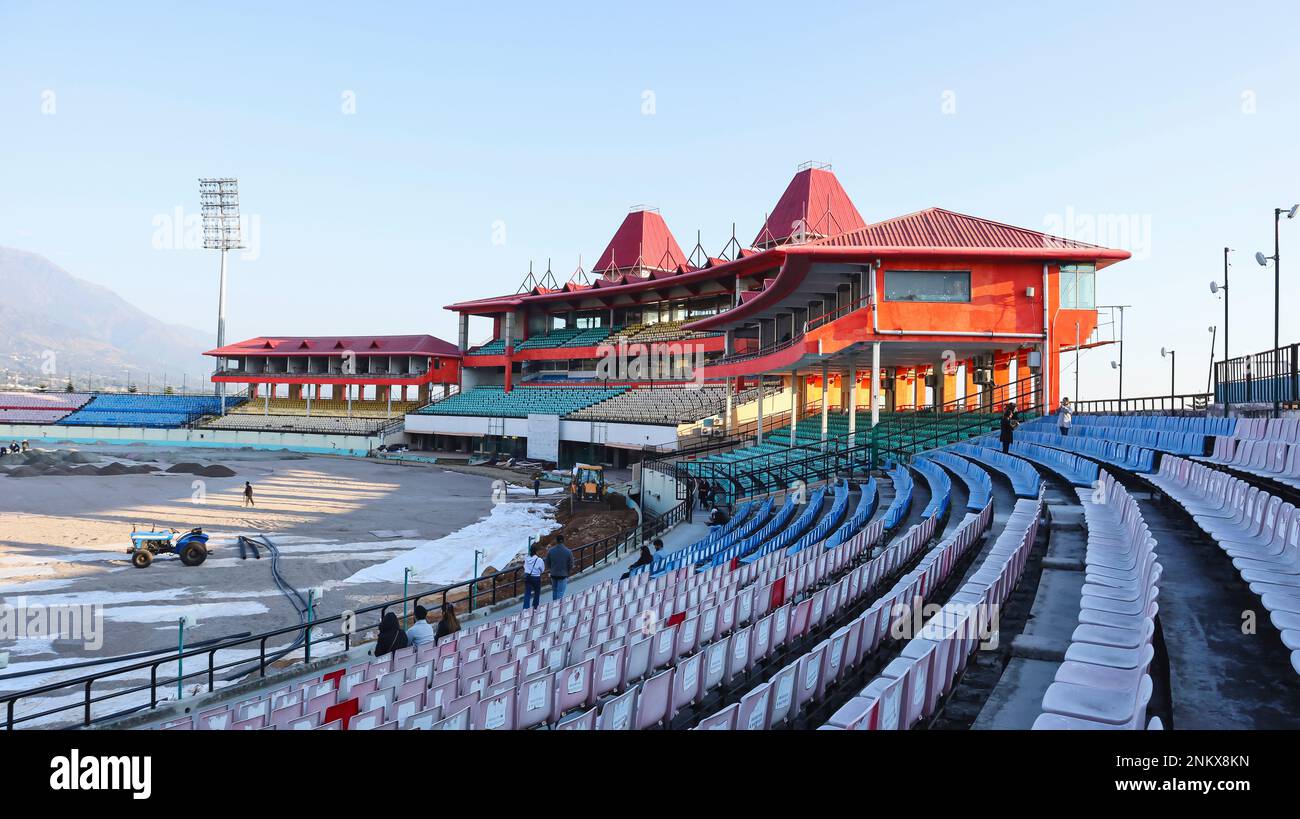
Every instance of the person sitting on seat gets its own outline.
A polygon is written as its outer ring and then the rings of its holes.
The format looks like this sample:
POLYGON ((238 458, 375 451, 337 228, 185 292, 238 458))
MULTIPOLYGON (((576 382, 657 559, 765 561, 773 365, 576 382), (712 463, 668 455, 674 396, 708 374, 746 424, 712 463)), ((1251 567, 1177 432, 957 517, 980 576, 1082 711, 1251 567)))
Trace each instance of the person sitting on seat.
POLYGON ((455 611, 454 605, 448 601, 442 605, 441 613, 442 615, 436 633, 435 639, 440 641, 445 636, 456 633, 461 629, 455 611))
POLYGON ((423 605, 415 605, 414 610, 414 624, 407 630, 406 635, 411 646, 417 647, 435 642, 435 629, 428 621, 428 611, 423 605))
POLYGON ((714 506, 711 511, 708 522, 711 527, 715 527, 725 525, 729 519, 727 513, 717 506, 714 506))
POLYGON ((381 620, 378 637, 374 651, 374 657, 384 656, 396 650, 407 647, 409 643, 406 633, 402 631, 396 614, 392 612, 386 612, 381 620))
MULTIPOLYGON (((642 543, 637 560, 630 565, 628 571, 623 574, 620 579, 627 579, 631 574, 633 570, 641 566, 650 566, 653 562, 653 556, 650 549, 646 544, 642 543)), ((656 538, 653 543, 657 551, 662 550, 663 544, 661 539, 656 538)))

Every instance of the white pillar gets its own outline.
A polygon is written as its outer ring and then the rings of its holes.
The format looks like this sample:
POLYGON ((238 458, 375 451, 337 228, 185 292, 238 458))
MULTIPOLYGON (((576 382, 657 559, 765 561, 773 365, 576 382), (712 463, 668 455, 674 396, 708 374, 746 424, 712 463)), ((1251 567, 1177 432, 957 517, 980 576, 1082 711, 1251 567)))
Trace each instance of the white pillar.
POLYGON ((848 429, 851 443, 856 443, 856 404, 857 378, 856 363, 851 361, 846 380, 846 386, 848 390, 848 429))
POLYGON ((829 364, 824 360, 822 370, 821 420, 821 438, 824 451, 828 436, 828 403, 829 381, 829 364))
POLYGON ((879 422, 879 398, 880 380, 879 376, 880 366, 880 342, 873 342, 872 347, 872 352, 871 423, 874 428, 879 422))
POLYGON ((725 401, 725 411, 723 419, 723 423, 724 435, 729 435, 733 419, 735 382, 732 378, 727 378, 724 383, 725 401))
POLYGON ((756 432, 756 440, 760 446, 763 442, 763 423, 764 393, 763 374, 759 373, 757 377, 758 389, 758 394, 756 432))
POLYGON ((791 410, 790 435, 790 445, 795 446, 797 438, 797 426, 799 403, 799 399, 798 376, 797 372, 791 371, 791 398, 790 402, 791 410))

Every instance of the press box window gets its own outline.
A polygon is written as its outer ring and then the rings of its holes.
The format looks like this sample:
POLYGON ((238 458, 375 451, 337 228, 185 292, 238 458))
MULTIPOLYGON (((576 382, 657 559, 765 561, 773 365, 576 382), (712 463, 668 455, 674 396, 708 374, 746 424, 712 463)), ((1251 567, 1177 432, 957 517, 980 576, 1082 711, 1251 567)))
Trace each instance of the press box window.
POLYGON ((1060 307, 1064 309, 1095 309, 1095 264, 1069 264, 1060 266, 1060 307))
POLYGON ((891 301, 968 303, 971 299, 970 271, 908 271, 886 270, 885 275, 885 300, 891 301))

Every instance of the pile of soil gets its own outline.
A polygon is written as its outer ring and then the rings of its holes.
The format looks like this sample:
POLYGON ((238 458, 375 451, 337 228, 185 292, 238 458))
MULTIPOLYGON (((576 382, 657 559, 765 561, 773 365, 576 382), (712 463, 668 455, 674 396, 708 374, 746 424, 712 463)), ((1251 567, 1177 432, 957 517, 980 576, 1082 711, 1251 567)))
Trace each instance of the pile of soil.
POLYGON ((214 464, 206 466, 191 462, 183 462, 174 465, 166 470, 166 472, 176 474, 183 473, 215 478, 226 477, 234 477, 237 473, 228 467, 220 464, 214 464))

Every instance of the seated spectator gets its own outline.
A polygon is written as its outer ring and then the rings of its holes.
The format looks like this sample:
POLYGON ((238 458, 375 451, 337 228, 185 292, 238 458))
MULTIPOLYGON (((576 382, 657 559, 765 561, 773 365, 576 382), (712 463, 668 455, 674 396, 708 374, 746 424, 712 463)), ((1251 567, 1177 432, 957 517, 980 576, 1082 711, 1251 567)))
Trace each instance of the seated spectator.
POLYGON ((441 617, 436 632, 435 639, 440 640, 445 636, 456 633, 460 630, 460 626, 455 611, 454 605, 449 602, 443 604, 441 611, 441 617))
MULTIPOLYGON (((636 561, 631 564, 628 571, 623 574, 620 579, 627 579, 631 574, 633 570, 641 566, 650 566, 654 560, 650 548, 643 542, 640 548, 640 553, 636 561)), ((653 542, 657 550, 662 550, 663 546, 661 539, 656 538, 653 542)))
POLYGON ((435 641, 435 630, 428 620, 428 611, 423 605, 416 605, 414 609, 414 624, 405 632, 411 646, 418 647, 435 641))
POLYGON ((711 527, 720 526, 724 525, 728 522, 729 518, 726 512, 719 507, 715 506, 711 510, 708 522, 711 527))
POLYGON ((386 612, 382 617, 374 653, 375 658, 384 656, 394 651, 408 646, 408 641, 406 633, 402 631, 396 614, 392 612, 386 612))

